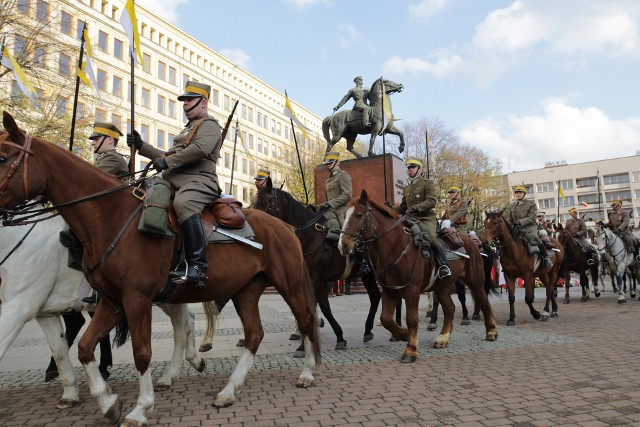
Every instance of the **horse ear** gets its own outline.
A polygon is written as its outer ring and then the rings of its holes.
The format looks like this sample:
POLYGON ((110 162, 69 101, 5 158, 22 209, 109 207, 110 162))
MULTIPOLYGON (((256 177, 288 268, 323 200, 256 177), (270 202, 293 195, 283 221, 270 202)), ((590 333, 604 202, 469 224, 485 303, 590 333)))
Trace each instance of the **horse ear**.
POLYGON ((366 204, 368 201, 368 195, 366 191, 366 190, 363 189, 360 196, 359 202, 362 204, 366 204))
POLYGON ((267 193, 271 193, 273 188, 272 180, 271 180, 270 176, 266 178, 266 191, 267 193))
POLYGON ((498 217, 502 217, 502 216, 506 208, 503 208, 503 209, 498 212, 497 211, 497 215, 498 217))
POLYGON ((3 111, 3 125, 9 134, 12 140, 15 142, 23 143, 23 134, 20 130, 15 121, 12 115, 6 111, 3 111))

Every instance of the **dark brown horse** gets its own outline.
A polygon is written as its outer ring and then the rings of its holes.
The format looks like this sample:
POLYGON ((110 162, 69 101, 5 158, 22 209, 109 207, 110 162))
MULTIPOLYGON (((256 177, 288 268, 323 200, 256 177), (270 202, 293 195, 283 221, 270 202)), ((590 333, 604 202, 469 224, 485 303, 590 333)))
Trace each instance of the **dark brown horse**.
MULTIPOLYGON (((123 404, 101 377, 94 355, 95 346, 125 315, 129 323, 135 364, 139 374, 140 392, 136 407, 125 418, 122 425, 146 425, 148 412, 155 406, 150 364, 152 355, 151 338, 151 305, 161 294, 166 285, 174 248, 174 241, 140 234, 137 229, 141 201, 132 195, 131 188, 118 189, 119 181, 52 143, 27 135, 19 129, 12 116, 5 112, 2 120, 7 133, 0 136, 0 209, 12 209, 41 194, 54 204, 83 244, 86 278, 102 296, 93 319, 79 343, 78 356, 87 374, 91 394, 97 398, 102 412, 115 423, 121 416, 123 404)), ((267 286, 273 285, 289 305, 305 338, 306 354, 303 371, 298 380, 298 386, 307 388, 313 381, 312 370, 320 356, 312 285, 306 269, 299 241, 286 224, 258 210, 246 210, 245 214, 254 231, 256 240, 264 245, 263 251, 241 243, 208 246, 209 276, 207 286, 201 289, 180 285, 165 300, 171 303, 189 303, 233 297, 244 327, 246 347, 228 384, 215 398, 215 406, 228 406, 234 402, 235 394, 244 381, 264 334, 258 310, 258 300, 267 286)), ((17 215, 15 211, 4 212, 8 215, 17 215)))
POLYGON ((555 228, 557 232, 557 240, 562 245, 565 255, 560 272, 560 277, 564 279, 565 287, 565 291, 564 304, 570 303, 570 273, 574 272, 579 274, 582 293, 581 302, 589 301, 590 293, 589 279, 586 273, 589 270, 594 286, 595 297, 599 297, 600 295, 598 280, 599 262, 595 256, 592 265, 588 265, 588 259, 583 252, 575 238, 559 223, 555 228))
MULTIPOLYGON (((285 191, 273 188, 270 176, 264 185, 258 190, 256 202, 254 207, 277 217, 295 227, 296 233, 301 242, 306 263, 316 291, 316 298, 322 313, 327 319, 337 337, 336 349, 346 348, 347 343, 343 336, 342 329, 332 313, 329 303, 326 283, 342 279, 354 274, 360 267, 360 261, 342 256, 336 247, 325 243, 325 234, 321 231, 319 221, 323 220, 321 214, 315 214, 285 191)), ((365 329, 363 341, 367 342, 373 339, 373 328, 376 314, 381 297, 373 272, 369 270, 360 277, 368 293, 371 305, 365 324, 365 329)))
POLYGON ((464 247, 470 259, 466 260, 462 258, 448 262, 453 275, 443 280, 437 279, 436 267, 430 259, 424 258, 414 243, 413 236, 403 227, 403 219, 390 209, 369 199, 367 193, 363 189, 360 198, 351 200, 339 244, 340 252, 353 256, 356 251, 362 251, 365 257, 373 268, 377 279, 382 287, 382 311, 380 319, 383 325, 396 338, 407 342, 400 361, 407 363, 415 362, 418 352, 419 299, 421 291, 433 291, 437 293, 444 312, 444 320, 442 330, 432 346, 436 348, 446 348, 450 342, 455 308, 450 295, 450 290, 455 280, 461 280, 468 286, 474 299, 482 311, 486 329, 486 340, 493 341, 497 339, 497 332, 493 313, 484 289, 484 272, 480 253, 476 245, 467 236, 462 236, 464 247), (406 328, 400 327, 393 321, 393 314, 396 307, 403 298, 406 305, 406 328))
POLYGON ((500 249, 500 262, 503 268, 509 297, 510 313, 507 326, 515 326, 515 283, 517 278, 522 278, 524 282, 525 294, 525 301, 528 306, 533 317, 538 320, 549 320, 549 305, 552 305, 551 317, 557 317, 557 306, 555 294, 555 288, 564 255, 561 245, 554 238, 550 238, 558 252, 554 251, 553 266, 549 268, 544 268, 539 258, 530 257, 525 247, 502 216, 503 211, 487 213, 484 223, 483 241, 494 244, 500 249), (533 307, 535 282, 533 277, 539 277, 546 289, 546 303, 542 314, 533 307))

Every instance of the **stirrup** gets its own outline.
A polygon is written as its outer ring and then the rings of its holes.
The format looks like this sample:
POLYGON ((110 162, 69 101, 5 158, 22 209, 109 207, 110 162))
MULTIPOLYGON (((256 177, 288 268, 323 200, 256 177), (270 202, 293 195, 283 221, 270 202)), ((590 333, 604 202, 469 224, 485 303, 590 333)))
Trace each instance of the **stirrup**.
POLYGON ((452 274, 450 269, 448 265, 443 265, 439 267, 438 272, 438 277, 439 279, 443 279, 451 276, 452 274))
POLYGON ((549 257, 543 257, 542 261, 544 269, 545 268, 550 268, 553 266, 553 262, 551 261, 549 257))
POLYGON ((594 261, 592 258, 590 258, 587 260, 587 264, 590 266, 594 265, 595 262, 594 261))

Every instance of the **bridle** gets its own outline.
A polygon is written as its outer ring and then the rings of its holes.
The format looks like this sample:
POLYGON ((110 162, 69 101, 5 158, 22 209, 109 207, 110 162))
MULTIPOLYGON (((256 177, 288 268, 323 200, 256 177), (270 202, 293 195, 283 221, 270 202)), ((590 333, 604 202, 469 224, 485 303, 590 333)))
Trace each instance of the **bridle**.
POLYGON ((278 204, 278 197, 277 192, 279 191, 275 188, 273 188, 270 194, 265 189, 264 193, 269 199, 269 203, 267 204, 266 213, 267 213, 280 219, 280 210, 278 204))
MULTIPOLYGON (((19 150, 19 154, 7 172, 0 182, 0 201, 8 186, 10 180, 14 175, 19 166, 22 164, 24 158, 23 177, 23 189, 25 197, 24 196, 25 201, 28 197, 28 161, 29 155, 34 154, 31 150, 32 136, 26 133, 24 144, 22 145, 9 141, 0 141, 0 146, 6 144, 19 150)), ((4 210, 5 209, 1 202, 0 203, 0 209, 4 210)))
MULTIPOLYGON (((606 249, 608 249, 610 253, 616 241, 620 238, 616 234, 612 232, 614 239, 612 243, 610 243, 609 236, 604 228, 605 227, 601 227, 596 233, 596 235, 603 234, 605 243, 604 247, 600 247, 599 242, 597 245, 598 251, 603 251, 606 249)), ((622 249, 615 254, 611 254, 614 259, 625 250, 624 243, 622 249)))
POLYGON ((500 231, 495 233, 490 231, 485 227, 485 231, 492 236, 490 243, 491 242, 495 248, 499 249, 505 247, 515 240, 515 232, 511 233, 511 239, 501 243, 500 238, 504 236, 504 232, 499 228, 499 221, 504 222, 504 226, 507 227, 506 223, 502 217, 496 218, 496 229, 500 231))

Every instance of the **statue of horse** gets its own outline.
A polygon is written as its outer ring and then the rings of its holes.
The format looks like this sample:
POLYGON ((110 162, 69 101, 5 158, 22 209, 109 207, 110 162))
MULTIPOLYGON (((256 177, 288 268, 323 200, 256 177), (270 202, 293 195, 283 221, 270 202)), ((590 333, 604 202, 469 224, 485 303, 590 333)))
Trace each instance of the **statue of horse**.
MULTIPOLYGON (((354 110, 343 110, 331 116, 326 117, 323 121, 322 127, 324 137, 327 142, 327 147, 326 152, 330 152, 332 148, 342 137, 346 139, 348 150, 357 157, 361 157, 360 153, 354 149, 354 145, 356 138, 359 134, 365 135, 370 133, 370 140, 368 154, 370 156, 375 154, 373 150, 377 136, 383 133, 397 135, 400 139, 399 152, 403 152, 405 144, 403 134, 393 123, 393 115, 388 122, 387 127, 383 129, 384 124, 382 106, 382 81, 385 86, 385 93, 390 94, 403 91, 403 85, 386 79, 382 80, 379 78, 372 85, 368 96, 371 118, 371 125, 365 128, 362 123, 362 119, 361 112, 354 110)), ((390 103, 388 96, 384 101, 390 103)))
POLYGON ((257 242, 263 243, 263 251, 242 243, 233 243, 208 246, 209 269, 208 284, 203 289, 186 286, 169 287, 164 294, 175 249, 175 241, 141 234, 134 225, 140 221, 142 201, 132 194, 131 183, 124 183, 52 143, 26 133, 19 128, 10 114, 3 112, 3 125, 8 132, 0 136, 0 207, 8 218, 20 213, 12 210, 41 194, 54 205, 84 246, 83 258, 87 280, 102 295, 94 316, 78 345, 78 356, 87 375, 90 392, 97 399, 102 413, 112 422, 118 422, 122 414, 122 403, 100 375, 94 355, 95 346, 124 316, 128 321, 135 365, 139 375, 139 395, 135 408, 125 416, 122 426, 141 426, 147 424, 147 415, 153 409, 155 401, 150 366, 152 357, 151 334, 151 316, 153 302, 161 299, 169 303, 192 303, 233 297, 245 332, 246 346, 226 386, 214 399, 214 406, 228 406, 234 403, 237 392, 244 383, 264 334, 259 314, 258 304, 261 294, 272 284, 289 306, 304 337, 306 358, 296 386, 307 387, 314 381, 312 371, 321 355, 312 284, 307 271, 299 241, 288 225, 262 211, 250 209, 244 211, 247 222, 251 225, 257 242))
POLYGON ((618 304, 626 303, 625 290, 622 283, 624 272, 629 272, 628 276, 630 279, 629 290, 631 299, 635 298, 636 294, 636 283, 638 275, 638 264, 635 260, 634 253, 627 250, 622 238, 604 226, 598 224, 595 235, 595 239, 599 251, 605 250, 610 255, 609 264, 612 269, 612 277, 615 273, 617 283, 618 297, 618 304))
MULTIPOLYGON (((27 322, 35 318, 45 334, 57 365, 64 393, 57 404, 57 409, 65 409, 79 403, 77 378, 68 354, 68 347, 59 314, 73 310, 78 300, 87 293, 81 295, 84 276, 81 272, 67 266, 68 249, 60 244, 58 237, 66 224, 60 216, 29 225, 0 228, 0 307, 0 361, 27 322)), ((161 308, 169 315, 174 326, 174 354, 169 368, 155 387, 168 388, 179 376, 184 356, 197 371, 203 372, 206 366, 204 361, 195 350, 194 314, 187 309, 187 304, 161 304, 161 308)))
POLYGON ((599 284, 598 283, 599 261, 595 259, 592 265, 588 265, 588 260, 580 248, 575 238, 560 224, 554 226, 557 233, 556 237, 558 241, 562 246, 565 252, 564 262, 561 267, 560 276, 564 279, 565 285, 565 291, 564 304, 570 303, 570 275, 572 271, 579 274, 582 291, 581 303, 589 300, 590 292, 589 278, 585 272, 589 271, 594 285, 594 292, 596 297, 600 296, 599 284))
POLYGON ((373 269, 376 277, 382 288, 382 310, 380 318, 382 324, 394 337, 407 343, 400 360, 404 363, 414 363, 418 353, 419 300, 421 292, 432 290, 437 293, 444 312, 443 328, 433 344, 433 348, 446 348, 451 340, 455 308, 450 295, 450 288, 457 279, 463 281, 471 291, 473 298, 482 310, 486 331, 486 341, 494 341, 498 338, 493 312, 484 289, 484 272, 480 253, 475 243, 466 236, 461 236, 469 259, 460 258, 448 261, 452 272, 451 276, 443 280, 437 278, 436 265, 431 259, 424 258, 414 243, 411 233, 407 233, 401 217, 392 210, 368 198, 367 192, 363 190, 360 197, 352 200, 349 205, 338 246, 343 255, 355 256, 355 251, 361 251, 373 269), (406 328, 398 326, 393 319, 394 309, 403 298, 406 305, 406 328))
POLYGON ((558 251, 553 251, 555 257, 552 268, 544 268, 539 257, 530 257, 524 245, 520 241, 502 215, 504 210, 497 212, 485 213, 483 241, 487 243, 496 245, 500 250, 500 260, 504 273, 509 297, 510 313, 507 326, 515 326, 515 283, 517 278, 522 278, 524 282, 525 294, 525 301, 534 319, 546 321, 550 318, 549 309, 550 303, 552 307, 551 317, 557 317, 556 285, 561 265, 564 258, 562 247, 554 238, 549 237, 558 251), (538 277, 545 286, 546 290, 546 303, 542 314, 533 307, 535 282, 533 277, 538 277))

